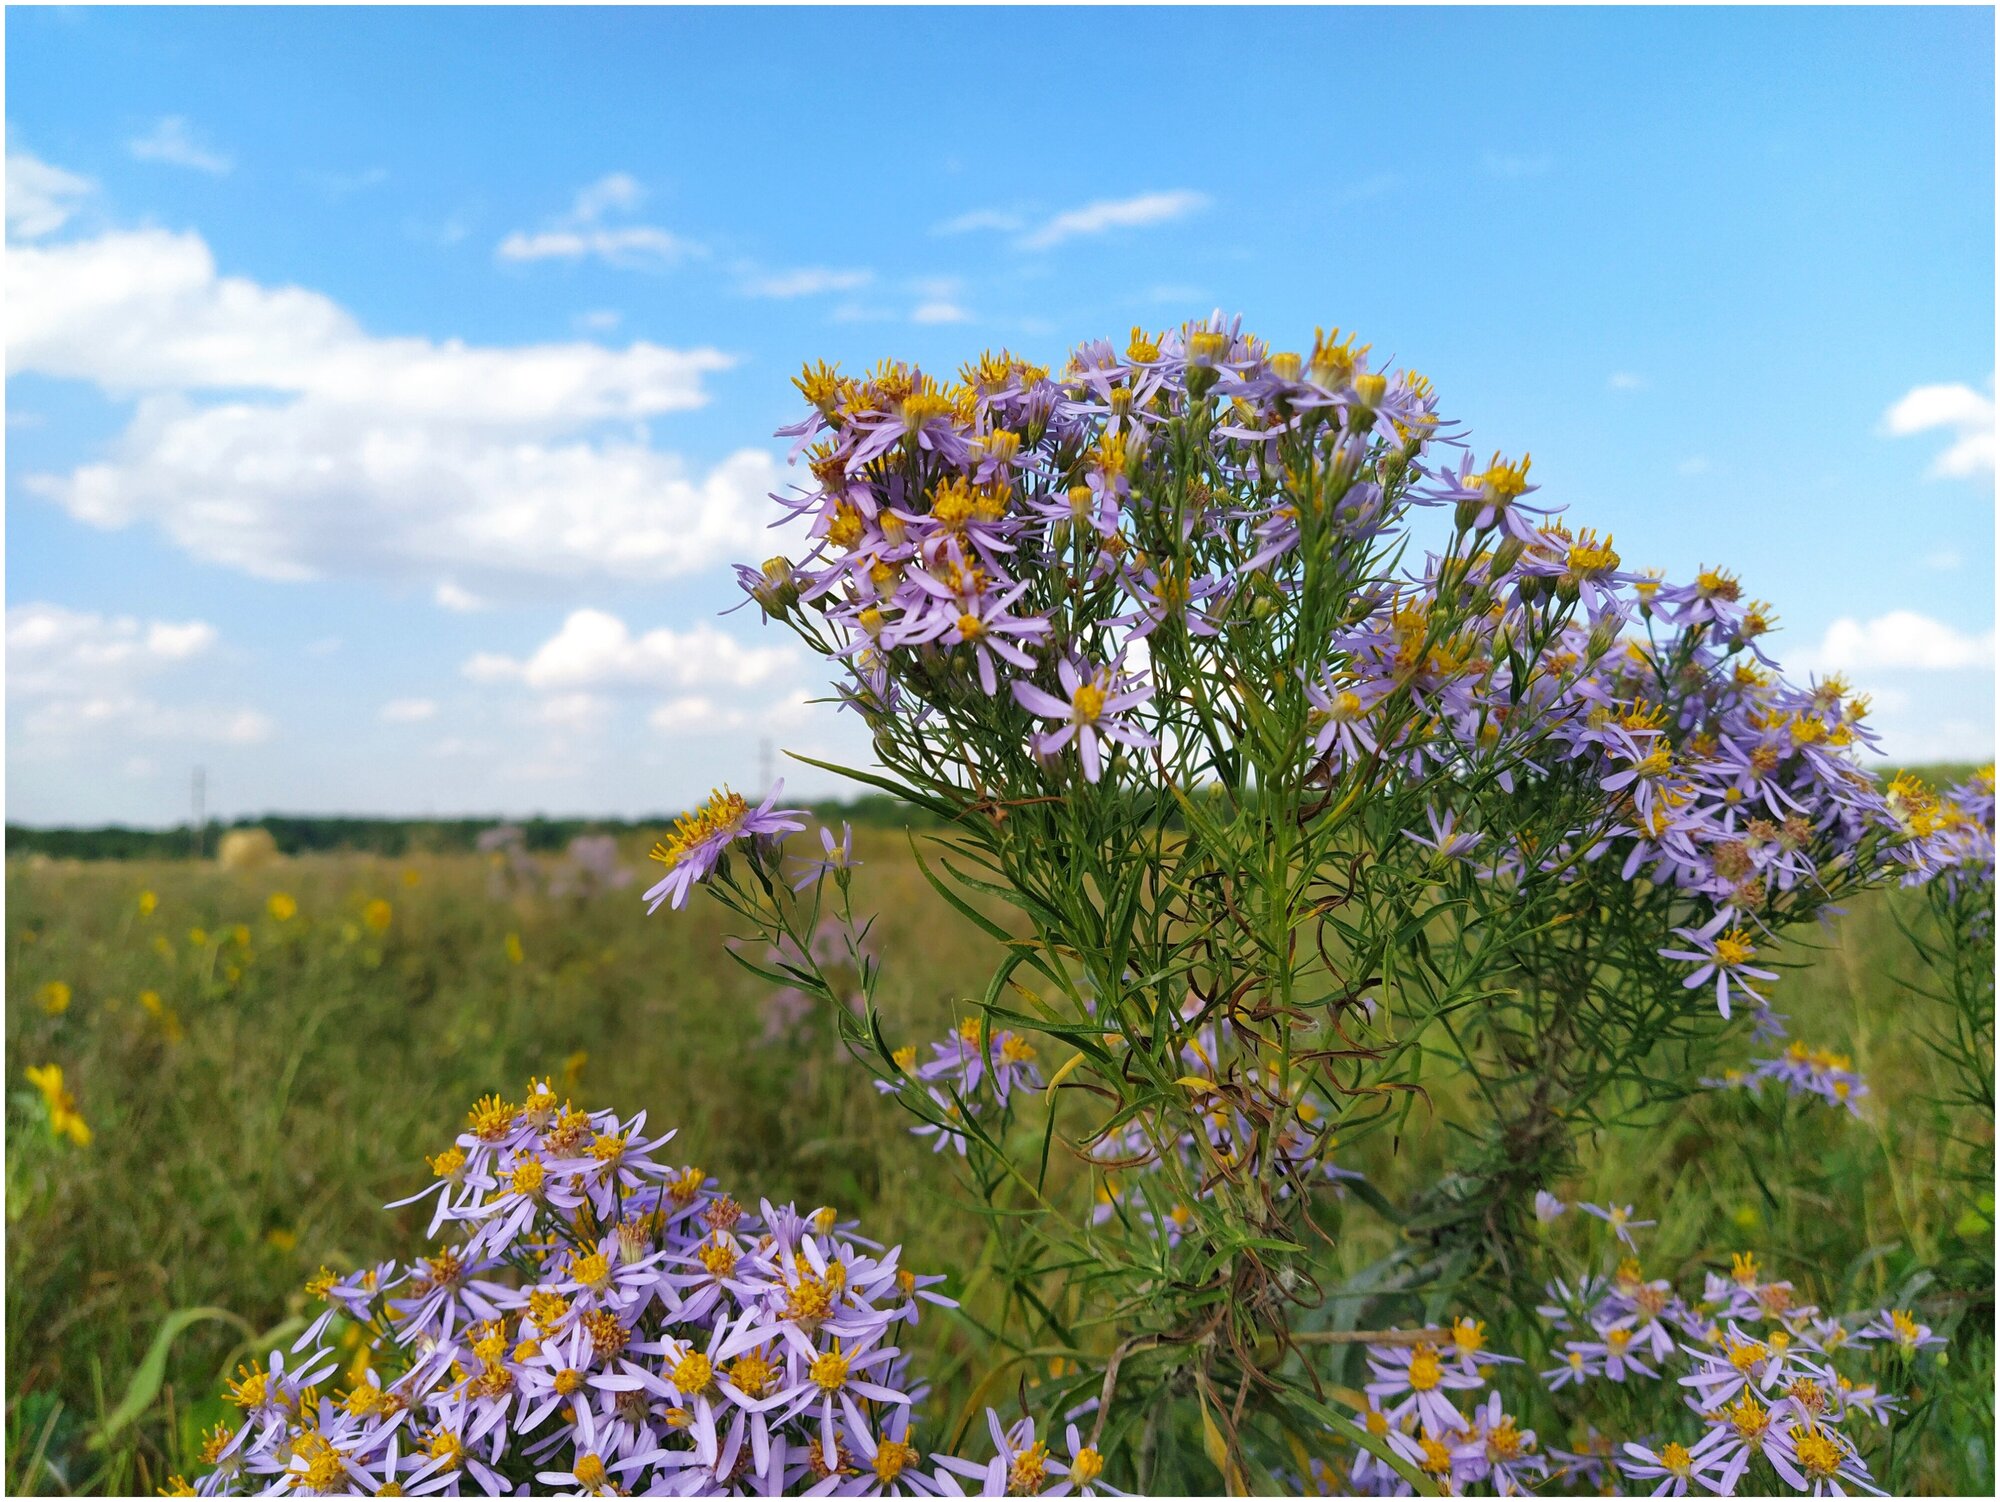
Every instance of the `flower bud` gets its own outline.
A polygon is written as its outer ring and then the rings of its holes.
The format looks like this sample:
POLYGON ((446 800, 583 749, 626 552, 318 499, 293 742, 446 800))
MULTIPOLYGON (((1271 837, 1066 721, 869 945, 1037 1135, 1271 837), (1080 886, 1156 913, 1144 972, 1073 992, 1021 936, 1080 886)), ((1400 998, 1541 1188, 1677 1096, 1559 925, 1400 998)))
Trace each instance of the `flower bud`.
POLYGON ((800 590, 793 565, 787 557, 780 555, 767 560, 761 567, 762 582, 752 586, 750 591, 767 615, 781 621, 798 602, 800 590))

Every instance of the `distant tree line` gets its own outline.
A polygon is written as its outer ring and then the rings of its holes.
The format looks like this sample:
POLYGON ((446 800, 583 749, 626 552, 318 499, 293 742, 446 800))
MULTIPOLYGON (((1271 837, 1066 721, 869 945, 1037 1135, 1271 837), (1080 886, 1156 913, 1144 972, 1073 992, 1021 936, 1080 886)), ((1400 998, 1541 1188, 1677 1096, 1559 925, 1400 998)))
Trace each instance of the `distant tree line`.
MULTIPOLYGON (((634 820, 525 818, 374 818, 272 814, 253 819, 209 822, 198 848, 213 857, 221 834, 230 829, 262 828, 271 834, 280 853, 287 855, 342 851, 397 857, 413 853, 461 853, 474 851, 479 835, 503 823, 518 827, 530 852, 561 852, 576 836, 589 834, 636 835, 652 840, 671 828, 675 815, 634 820)), ((6 854, 10 859, 34 855, 83 860, 170 860, 191 858, 196 848, 192 824, 157 830, 113 825, 95 828, 35 827, 9 823, 6 827, 6 854)), ((886 794, 874 793, 852 799, 806 805, 820 822, 891 828, 922 827, 933 822, 928 814, 886 794)), ((1942 764, 1881 770, 1885 779, 1907 769, 1941 787, 1961 781, 1975 770, 1971 764, 1942 764)))
MULTIPOLYGON (((473 851, 481 834, 503 824, 519 828, 529 851, 560 852, 578 835, 607 834, 655 839, 672 827, 675 815, 633 820, 565 818, 382 818, 271 814, 252 819, 208 822, 198 846, 208 856, 215 854, 221 834, 232 829, 268 830, 281 854, 292 855, 339 851, 398 857, 414 853, 464 853, 473 851)), ((160 829, 108 826, 93 828, 41 827, 6 824, 6 856, 16 858, 39 854, 54 858, 88 860, 173 860, 190 858, 197 847, 192 824, 160 829)), ((928 816, 885 794, 872 794, 849 801, 807 805, 822 822, 898 828, 929 823, 928 816)))

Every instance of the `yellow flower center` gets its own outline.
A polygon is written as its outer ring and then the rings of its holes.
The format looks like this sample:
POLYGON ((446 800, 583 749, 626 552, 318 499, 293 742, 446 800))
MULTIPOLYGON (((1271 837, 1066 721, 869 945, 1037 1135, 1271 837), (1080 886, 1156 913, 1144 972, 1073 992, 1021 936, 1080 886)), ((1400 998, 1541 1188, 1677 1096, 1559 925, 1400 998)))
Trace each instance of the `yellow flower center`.
POLYGON ((892 1482, 906 1469, 918 1461, 918 1453, 911 1445, 895 1440, 884 1440, 878 1447, 873 1464, 874 1473, 884 1485, 892 1482))
POLYGON ((1040 1493, 1046 1484, 1047 1458, 1047 1445, 1038 1441, 1016 1455, 1009 1470, 1008 1491, 1010 1495, 1035 1495, 1040 1493))
POLYGON ((706 1392, 714 1383, 714 1370, 708 1356, 697 1352, 691 1352, 678 1361, 671 1374, 672 1384, 683 1393, 694 1395, 706 1392))
POLYGON ((823 1390, 830 1393, 840 1390, 846 1384, 848 1373, 848 1362, 836 1341, 832 1350, 816 1355, 810 1365, 808 1374, 811 1380, 823 1390))
POLYGON ((1409 1386, 1416 1391, 1425 1392, 1437 1389, 1442 1379, 1442 1369, 1436 1349, 1428 1344, 1420 1344, 1412 1354, 1408 1369, 1409 1386))

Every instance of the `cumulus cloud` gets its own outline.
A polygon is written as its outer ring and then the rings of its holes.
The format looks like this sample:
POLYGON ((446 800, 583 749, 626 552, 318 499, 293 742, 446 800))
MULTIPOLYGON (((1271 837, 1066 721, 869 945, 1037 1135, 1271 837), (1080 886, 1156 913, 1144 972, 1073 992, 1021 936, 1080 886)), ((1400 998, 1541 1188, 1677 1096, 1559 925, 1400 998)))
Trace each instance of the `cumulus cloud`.
POLYGON ((31 750, 110 736, 242 745, 269 737, 272 721, 253 708, 160 701, 147 685, 210 652, 217 642, 216 629, 204 622, 142 621, 133 617, 115 617, 39 602, 10 607, 6 617, 8 707, 18 715, 20 734, 31 750))
POLYGON ((604 223, 606 216, 634 211, 645 197, 643 187, 627 173, 613 173, 579 190, 568 214, 535 231, 515 230, 504 237, 495 250, 501 261, 524 263, 548 260, 577 261, 592 257, 627 269, 661 269, 703 253, 703 246, 655 225, 604 223))
POLYGON ((1887 410, 1882 424, 1889 435, 1899 437, 1941 429, 1951 436, 1949 444, 1931 465, 1930 474, 1936 477, 1968 477, 1994 474, 1996 458, 1995 409, 1993 397, 1960 382, 1914 387, 1887 410))
POLYGON ((460 613, 471 613, 488 608, 488 602, 456 584, 453 580, 446 579, 439 582, 433 593, 434 602, 441 608, 460 613))
POLYGON ((463 665, 465 676, 482 683, 517 682, 544 693, 610 689, 673 688, 713 685, 744 689, 760 686, 788 671, 796 660, 790 648, 748 646, 704 621, 683 632, 661 627, 636 636, 622 620, 605 612, 589 608, 572 611, 556 634, 523 660, 492 653, 478 653, 463 665))
POLYGON ((6 155, 6 231, 10 240, 31 240, 60 230, 96 190, 91 180, 45 163, 24 151, 9 151, 6 155))
POLYGON ((1207 207, 1209 200, 1205 194, 1189 189, 1145 193, 1122 199, 1095 201, 1082 207, 1058 213, 1024 235, 1018 243, 1025 249, 1047 249, 1074 238, 1103 234, 1114 229, 1145 226, 1180 219, 1207 207))
POLYGON ((710 733, 721 730, 740 729, 745 722, 741 712, 719 706, 704 695, 685 695, 662 702, 648 715, 648 724, 655 732, 671 736, 695 732, 710 733))
POLYGON ((633 424, 704 404, 704 377, 734 362, 715 348, 680 350, 637 341, 621 350, 584 342, 503 347, 370 334, 324 294, 222 275, 200 235, 147 229, 54 246, 18 246, 10 256, 8 368, 89 381, 110 395, 139 398, 130 426, 106 455, 65 475, 31 475, 26 484, 85 522, 110 529, 151 521, 192 555, 271 579, 360 576, 435 585, 446 608, 553 579, 661 580, 756 548, 762 499, 780 480, 770 453, 744 449, 703 473, 649 444, 633 424))
POLYGON ((233 158, 200 143, 186 118, 179 116, 168 116, 159 119, 147 133, 128 141, 127 148, 134 159, 182 167, 215 175, 225 175, 233 169, 233 158))
POLYGON ((1820 645, 1806 655, 1806 665, 1817 672, 1927 671, 1990 668, 1995 660, 1995 632, 1963 633, 1943 622, 1909 610, 1896 610, 1865 621, 1846 616, 1831 623, 1820 645))
POLYGON ((399 698, 387 702, 380 709, 379 718, 386 723, 399 724, 421 723, 433 719, 438 712, 438 706, 434 700, 423 698, 399 698))

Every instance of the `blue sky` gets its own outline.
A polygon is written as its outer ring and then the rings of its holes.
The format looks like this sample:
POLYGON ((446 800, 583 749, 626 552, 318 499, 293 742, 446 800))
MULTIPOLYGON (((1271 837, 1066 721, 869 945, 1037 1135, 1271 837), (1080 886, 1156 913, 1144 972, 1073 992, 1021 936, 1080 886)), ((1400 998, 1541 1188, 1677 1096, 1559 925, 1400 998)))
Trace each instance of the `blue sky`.
POLYGON ((724 779, 755 786, 760 741, 856 759, 855 729, 812 698, 822 675, 734 600, 728 563, 761 557, 799 361, 905 357, 948 369, 991 344, 1054 362, 1077 340, 1227 308, 1285 348, 1336 322, 1429 375, 1480 445, 1533 452, 1542 498, 1615 535, 1625 559, 1680 575, 1722 561, 1778 607, 1788 668, 1840 672, 1873 693, 1893 756, 1990 756, 1993 718, 1993 19, 1987 9, 1576 11, 15 10, 8 13, 8 816, 21 821, 173 821, 201 763, 220 811, 623 813, 672 810, 724 779))

